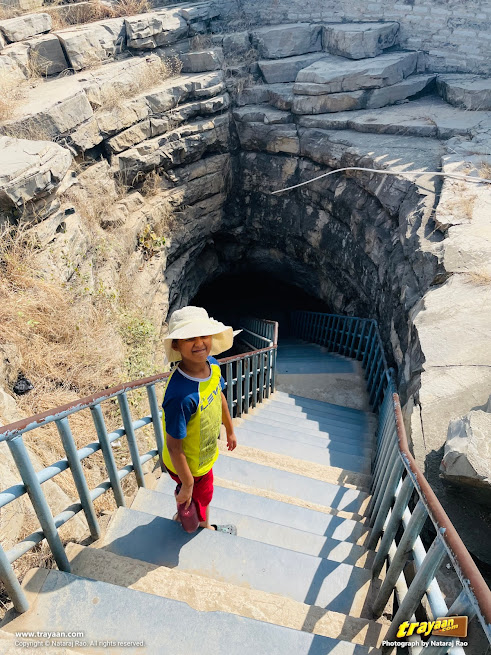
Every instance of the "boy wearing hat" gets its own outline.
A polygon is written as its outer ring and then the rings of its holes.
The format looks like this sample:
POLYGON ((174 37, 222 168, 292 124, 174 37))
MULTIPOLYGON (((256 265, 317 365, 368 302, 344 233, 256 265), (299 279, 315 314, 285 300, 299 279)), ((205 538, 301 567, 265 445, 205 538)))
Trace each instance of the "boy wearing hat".
MULTIPOLYGON (((226 429, 228 450, 234 450, 237 443, 227 402, 223 393, 224 383, 218 362, 213 356, 225 351, 232 347, 234 334, 232 328, 210 317, 204 308, 188 306, 174 312, 169 322, 169 333, 164 342, 167 362, 180 362, 169 377, 164 393, 163 406, 163 423, 165 439, 163 457, 168 473, 177 484, 177 504, 184 503, 187 508, 194 499, 201 527, 236 534, 236 526, 209 524, 209 507, 213 494, 213 466, 218 456, 218 439, 222 422, 226 429)), ((177 513, 173 520, 178 520, 177 513)))

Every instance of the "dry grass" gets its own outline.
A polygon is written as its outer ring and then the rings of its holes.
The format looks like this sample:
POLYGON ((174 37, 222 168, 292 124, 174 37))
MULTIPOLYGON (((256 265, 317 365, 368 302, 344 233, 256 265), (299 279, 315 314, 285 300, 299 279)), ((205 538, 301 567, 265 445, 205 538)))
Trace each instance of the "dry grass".
POLYGON ((152 7, 149 0, 121 0, 116 4, 110 6, 103 3, 98 0, 92 0, 89 5, 85 5, 81 7, 72 6, 61 10, 55 5, 63 3, 55 3, 50 7, 43 7, 43 11, 50 14, 52 19, 52 30, 59 30, 67 28, 73 25, 86 24, 102 20, 108 18, 112 18, 136 15, 151 11, 152 7))
POLYGON ((8 4, 4 3, 0 3, 0 20, 5 20, 17 17, 23 14, 22 10, 15 6, 8 4))
POLYGON ((153 59, 148 64, 132 82, 123 86, 119 85, 115 85, 102 90, 100 96, 100 105, 99 109, 105 111, 117 109, 124 105, 125 101, 142 93, 161 83, 166 80, 179 75, 182 68, 182 64, 178 58, 168 58, 164 59, 153 59))
POLYGON ((491 285, 491 272, 487 271, 479 271, 466 274, 466 278, 468 282, 476 285, 483 286, 487 286, 491 285))
POLYGON ((190 41, 190 51, 194 52, 203 50, 208 49, 213 46, 212 36, 208 34, 196 34, 190 41))
POLYGON ((481 178, 491 180, 491 165, 490 161, 482 160, 479 166, 478 173, 481 178))
POLYGON ((20 103, 25 96, 26 88, 25 86, 19 78, 13 74, 10 75, 6 74, 0 77, 0 121, 8 120, 11 117, 13 109, 20 103))

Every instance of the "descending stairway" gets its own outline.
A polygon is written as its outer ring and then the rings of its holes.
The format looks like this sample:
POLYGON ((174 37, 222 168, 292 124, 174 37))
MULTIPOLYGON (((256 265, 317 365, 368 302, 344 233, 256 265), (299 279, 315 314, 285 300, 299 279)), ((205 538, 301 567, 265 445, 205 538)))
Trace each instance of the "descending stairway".
MULTIPOLYGON (((85 635, 84 653, 123 653, 122 647, 98 648, 96 641, 145 641, 145 647, 124 647, 124 653, 223 654, 231 655, 262 654, 356 655, 375 654, 386 629, 382 621, 370 621, 370 600, 380 581, 371 581, 370 565, 375 554, 364 547, 368 531, 364 518, 372 452, 374 419, 367 411, 305 397, 300 383, 296 395, 279 390, 236 425, 239 447, 232 453, 222 452, 214 468, 215 488, 211 511, 213 522, 236 524, 238 537, 204 530, 188 536, 171 518, 175 511, 174 482, 164 473, 153 488, 140 488, 131 507, 117 509, 103 539, 89 547, 71 543, 67 550, 73 573, 42 569, 33 569, 22 584, 32 605, 29 611, 2 627, 10 632, 30 630, 83 630, 85 635)), ((310 344, 288 342, 278 350, 279 388, 293 385, 293 378, 344 376, 344 395, 348 379, 361 376, 352 361, 310 344)))

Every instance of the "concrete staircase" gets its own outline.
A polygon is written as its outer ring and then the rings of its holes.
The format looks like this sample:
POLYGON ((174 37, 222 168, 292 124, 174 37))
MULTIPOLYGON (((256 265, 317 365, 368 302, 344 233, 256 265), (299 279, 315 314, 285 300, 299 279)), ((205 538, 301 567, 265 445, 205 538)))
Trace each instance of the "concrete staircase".
MULTIPOLYGON (((171 519, 175 511, 174 482, 164 473, 152 488, 140 488, 131 507, 117 509, 102 540, 88 547, 70 543, 67 550, 72 573, 35 568, 23 582, 32 609, 2 627, 9 632, 33 630, 83 630, 85 635, 84 653, 122 653, 122 647, 115 644, 102 648, 98 642, 143 641, 145 646, 124 647, 124 653, 222 654, 233 655, 284 653, 354 655, 375 654, 385 631, 384 622, 370 620, 370 601, 381 580, 371 580, 370 567, 374 554, 363 546, 369 531, 364 514, 367 503, 374 421, 369 412, 279 391, 236 425, 239 447, 232 453, 223 452, 214 467, 215 487, 211 515, 214 523, 235 523, 239 535, 235 537, 205 529, 189 536, 171 519)), ((279 388, 284 375, 310 376, 309 370, 322 370, 321 376, 360 376, 352 361, 325 353, 322 347, 288 341, 278 352, 279 388)))

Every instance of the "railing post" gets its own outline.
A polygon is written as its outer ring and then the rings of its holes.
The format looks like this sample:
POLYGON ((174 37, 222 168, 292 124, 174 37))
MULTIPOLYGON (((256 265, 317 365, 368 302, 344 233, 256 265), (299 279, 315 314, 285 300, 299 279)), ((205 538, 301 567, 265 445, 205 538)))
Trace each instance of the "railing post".
POLYGON ((252 357, 252 407, 255 408, 257 403, 258 386, 257 381, 258 383, 258 371, 257 354, 253 354, 252 357))
POLYGON ((396 489, 401 477, 404 466, 402 460, 398 457, 391 473, 389 480, 386 487, 381 495, 381 501, 379 506, 376 505, 370 522, 373 525, 369 540, 367 544, 367 549, 375 549, 376 544, 381 533, 395 494, 396 489))
POLYGON ((406 595, 403 599, 395 616, 392 620, 390 627, 385 636, 385 641, 393 641, 397 633, 399 625, 414 613, 446 554, 445 546, 437 536, 433 542, 421 566, 417 572, 410 586, 406 595))
POLYGON ((17 612, 22 613, 26 612, 29 608, 28 600, 23 590, 1 545, 0 546, 0 579, 4 585, 8 595, 12 601, 15 609, 17 612))
POLYGON ((233 417, 233 380, 232 363, 228 362, 226 365, 226 382, 227 386, 226 390, 227 396, 227 402, 229 410, 231 417, 233 417))
POLYGON ((251 357, 249 356, 244 359, 244 413, 249 413, 250 400, 249 396, 250 390, 250 379, 251 357))
POLYGON ((162 422, 161 421, 161 414, 158 406, 158 402, 156 394, 155 385, 151 384, 146 387, 152 419, 153 426, 156 442, 161 470, 164 471, 165 467, 163 461, 164 439, 162 422))
POLYGON ((90 408, 98 437, 101 447, 106 467, 117 505, 125 507, 126 505, 111 445, 109 441, 100 403, 90 408))
POLYGON ((266 376, 265 389, 265 393, 266 399, 270 397, 271 376, 272 356, 272 350, 269 350, 266 354, 266 359, 265 357, 266 365, 266 376))
POLYGON ((367 320, 363 320, 362 324, 362 328, 359 337, 359 341, 357 350, 355 356, 355 360, 359 360, 360 355, 364 356, 364 352, 362 352, 364 335, 366 330, 367 322, 368 324, 367 320))
POLYGON ((405 479, 399 491, 388 523, 384 530, 384 533, 372 566, 372 577, 378 577, 388 554, 391 545, 395 537, 402 519, 402 516, 409 502, 410 497, 413 492, 414 488, 412 481, 409 475, 405 479))
POLYGON ((427 516, 426 508, 421 500, 417 503, 410 520, 397 547, 396 552, 387 572, 381 587, 373 604, 372 610, 374 617, 379 618, 383 611, 407 560, 407 556, 411 551, 416 540, 426 520, 427 516))
POLYGON ((277 351, 275 347, 272 352, 272 361, 271 382, 271 392, 275 392, 276 374, 276 365, 277 351))
POLYGON ((59 569, 63 571, 70 572, 70 565, 56 527, 48 504, 44 495, 39 481, 22 438, 22 435, 7 441, 7 443, 13 458, 18 469, 42 529, 59 569))
POLYGON ((237 383, 236 387, 237 391, 237 417, 242 416, 243 410, 243 391, 242 368, 242 360, 239 359, 237 362, 236 375, 237 379, 237 383))
POLYGON ((142 467, 132 420, 127 396, 124 392, 118 396, 118 402, 128 443, 130 454, 134 469, 136 479, 139 487, 145 487, 144 475, 142 467))
POLYGON ((91 535, 93 539, 99 539, 101 535, 101 531, 93 505, 88 485, 83 470, 78 454, 77 449, 70 427, 68 418, 64 418, 56 421, 56 425, 61 438, 70 468, 85 515, 91 535))

